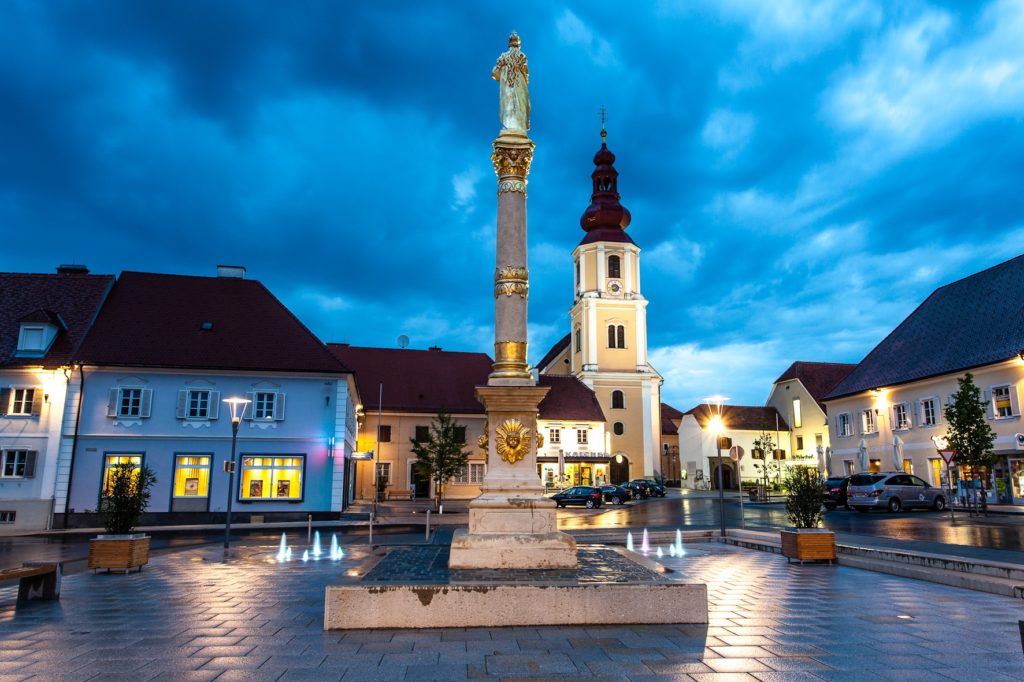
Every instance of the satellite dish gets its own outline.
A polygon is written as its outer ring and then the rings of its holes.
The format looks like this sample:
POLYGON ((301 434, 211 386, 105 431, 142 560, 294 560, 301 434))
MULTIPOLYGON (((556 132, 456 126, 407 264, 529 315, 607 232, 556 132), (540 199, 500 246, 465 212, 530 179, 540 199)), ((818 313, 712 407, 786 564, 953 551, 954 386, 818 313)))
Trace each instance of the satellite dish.
POLYGON ((404 349, 408 346, 410 341, 409 337, 403 334, 396 338, 397 343, 400 348, 404 349))

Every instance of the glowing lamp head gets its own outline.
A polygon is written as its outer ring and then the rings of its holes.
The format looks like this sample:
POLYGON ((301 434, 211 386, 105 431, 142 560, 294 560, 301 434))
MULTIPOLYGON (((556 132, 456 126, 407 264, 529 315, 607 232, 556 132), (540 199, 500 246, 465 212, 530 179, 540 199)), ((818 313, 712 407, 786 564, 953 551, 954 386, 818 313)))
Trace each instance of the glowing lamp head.
POLYGON ((724 423, 720 415, 713 415, 708 422, 708 428, 715 436, 721 435, 724 431, 724 423))
POLYGON ((251 401, 244 398, 232 397, 222 400, 229 405, 232 422, 237 424, 240 421, 246 405, 248 405, 251 401))

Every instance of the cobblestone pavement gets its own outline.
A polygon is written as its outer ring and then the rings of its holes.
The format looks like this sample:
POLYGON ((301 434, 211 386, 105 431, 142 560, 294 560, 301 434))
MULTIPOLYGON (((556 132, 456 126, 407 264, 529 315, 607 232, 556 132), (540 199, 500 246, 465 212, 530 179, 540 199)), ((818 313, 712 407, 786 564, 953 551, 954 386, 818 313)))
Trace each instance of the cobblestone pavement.
POLYGON ((715 544, 695 545, 686 557, 663 559, 676 579, 708 582, 711 613, 710 626, 577 626, 513 628, 323 632, 322 627, 324 586, 358 580, 380 557, 350 546, 342 562, 274 564, 272 546, 239 550, 228 564, 215 549, 192 550, 156 557, 142 573, 129 575, 81 574, 66 577, 60 602, 38 602, 14 610, 15 588, 0 589, 0 682, 11 680, 439 680, 576 677, 609 680, 1024 680, 1024 662, 1016 622, 1024 617, 1024 602, 839 566, 787 564, 780 556, 715 544))

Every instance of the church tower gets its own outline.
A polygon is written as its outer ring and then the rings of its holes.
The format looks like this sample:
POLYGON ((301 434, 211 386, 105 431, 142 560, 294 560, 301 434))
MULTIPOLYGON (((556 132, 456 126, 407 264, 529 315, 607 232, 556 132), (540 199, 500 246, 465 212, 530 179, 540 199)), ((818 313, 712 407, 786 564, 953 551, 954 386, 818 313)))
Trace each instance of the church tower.
POLYGON ((601 129, 602 144, 594 159, 592 200, 579 222, 586 234, 573 252, 573 305, 570 311, 571 327, 568 342, 562 352, 549 355, 539 368, 542 373, 571 373, 594 390, 606 418, 606 443, 600 448, 608 453, 612 482, 656 475, 660 457, 660 388, 663 378, 647 361, 646 300, 641 292, 640 249, 625 231, 631 220, 630 212, 621 205, 617 186, 618 174, 614 167, 615 157, 606 144, 607 131, 601 129))

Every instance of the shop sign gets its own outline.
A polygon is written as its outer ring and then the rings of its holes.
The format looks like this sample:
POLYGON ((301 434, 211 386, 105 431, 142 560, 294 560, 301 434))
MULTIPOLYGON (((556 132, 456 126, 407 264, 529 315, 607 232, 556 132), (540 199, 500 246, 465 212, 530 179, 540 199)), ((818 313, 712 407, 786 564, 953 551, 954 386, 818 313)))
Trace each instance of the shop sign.
POLYGON ((354 460, 372 460, 374 457, 374 451, 356 451, 351 454, 350 458, 354 460))
POLYGON ((1018 432, 1015 436, 1016 450, 1024 450, 1024 434, 1018 432))
POLYGON ((610 457, 608 453, 600 452, 578 451, 580 452, 568 452, 564 453, 564 457, 565 461, 583 461, 608 460, 610 457))

